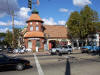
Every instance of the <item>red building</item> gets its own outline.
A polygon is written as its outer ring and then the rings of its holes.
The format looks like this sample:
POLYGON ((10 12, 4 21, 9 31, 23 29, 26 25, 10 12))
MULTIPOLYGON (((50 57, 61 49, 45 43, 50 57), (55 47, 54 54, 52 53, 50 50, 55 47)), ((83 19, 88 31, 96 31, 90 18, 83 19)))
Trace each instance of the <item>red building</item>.
POLYGON ((43 22, 39 15, 37 11, 33 11, 31 16, 30 17, 27 22, 27 26, 25 35, 24 36, 24 44, 26 48, 30 48, 34 51, 36 51, 36 47, 38 47, 39 51, 42 51, 46 49, 46 48, 49 49, 53 47, 55 47, 56 44, 61 41, 66 40, 64 41, 68 42, 67 35, 67 31, 65 26, 55 25, 43 25, 43 22))

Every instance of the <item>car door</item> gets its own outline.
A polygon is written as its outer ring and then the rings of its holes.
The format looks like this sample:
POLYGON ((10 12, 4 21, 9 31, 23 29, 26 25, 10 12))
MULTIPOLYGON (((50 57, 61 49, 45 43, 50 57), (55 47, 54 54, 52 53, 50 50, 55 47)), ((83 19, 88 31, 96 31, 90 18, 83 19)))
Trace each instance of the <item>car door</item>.
POLYGON ((6 66, 7 63, 5 57, 2 55, 0 55, 0 67, 2 67, 6 66))
POLYGON ((69 52, 68 51, 68 46, 64 46, 65 50, 65 53, 69 52))
POLYGON ((68 50, 71 51, 72 51, 72 48, 69 44, 68 46, 68 50))
POLYGON ((0 66, 6 68, 4 67, 9 68, 10 68, 15 65, 15 62, 11 59, 10 58, 5 56, 6 55, 0 55, 0 66))

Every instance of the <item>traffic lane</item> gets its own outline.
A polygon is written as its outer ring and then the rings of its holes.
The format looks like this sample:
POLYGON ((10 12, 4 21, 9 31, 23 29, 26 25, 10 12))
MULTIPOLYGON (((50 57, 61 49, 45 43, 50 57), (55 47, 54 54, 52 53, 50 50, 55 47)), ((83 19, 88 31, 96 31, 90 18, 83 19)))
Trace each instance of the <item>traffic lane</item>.
POLYGON ((38 75, 37 68, 35 62, 34 57, 26 57, 28 58, 24 57, 24 59, 26 59, 30 61, 31 65, 31 67, 30 68, 26 68, 26 69, 22 71, 10 70, 4 70, 0 72, 0 75, 38 75))
POLYGON ((100 58, 96 57, 98 58, 90 58, 86 59, 88 58, 84 59, 74 58, 70 58, 68 62, 66 58, 61 57, 57 56, 59 57, 52 56, 54 57, 52 60, 52 57, 46 57, 48 58, 44 57, 38 57, 40 63, 42 68, 45 75, 52 75, 50 74, 55 75, 99 75, 100 73, 100 66, 99 68, 100 62, 100 58))

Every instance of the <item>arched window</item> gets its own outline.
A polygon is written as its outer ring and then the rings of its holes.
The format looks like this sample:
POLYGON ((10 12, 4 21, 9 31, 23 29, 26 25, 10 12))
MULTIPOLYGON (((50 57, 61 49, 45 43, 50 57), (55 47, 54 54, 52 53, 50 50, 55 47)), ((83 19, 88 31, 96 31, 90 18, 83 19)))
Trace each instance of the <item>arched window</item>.
POLYGON ((33 26, 30 26, 30 31, 33 31, 33 26))
POLYGON ((40 30, 39 29, 38 25, 37 27, 36 25, 36 31, 40 30))

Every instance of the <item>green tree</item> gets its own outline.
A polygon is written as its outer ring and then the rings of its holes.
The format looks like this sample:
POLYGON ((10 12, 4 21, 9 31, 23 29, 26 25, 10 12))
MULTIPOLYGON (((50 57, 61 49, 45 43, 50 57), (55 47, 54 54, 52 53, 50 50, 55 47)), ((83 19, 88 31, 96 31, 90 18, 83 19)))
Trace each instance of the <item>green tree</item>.
POLYGON ((93 10, 87 5, 81 10, 80 14, 81 16, 80 24, 82 28, 80 29, 82 29, 81 34, 82 37, 85 38, 90 34, 94 34, 96 31, 94 22, 98 21, 98 16, 97 12, 93 10))
POLYGON ((97 12, 93 10, 87 5, 79 12, 81 13, 79 13, 76 11, 72 13, 71 14, 67 23, 68 31, 68 32, 71 37, 76 38, 82 39, 87 38, 88 35, 90 34, 94 34, 96 31, 96 29, 95 22, 99 21, 98 20, 98 16, 97 12))
POLYGON ((15 41, 14 45, 16 49, 18 47, 18 43, 20 40, 19 39, 21 35, 21 29, 17 28, 14 29, 15 34, 15 38, 14 43, 15 41))
POLYGON ((5 37, 5 40, 9 45, 10 46, 12 47, 12 32, 11 32, 8 30, 5 37))
MULTIPOLYGON (((15 28, 14 29, 14 48, 17 48, 18 47, 18 43, 21 31, 21 29, 15 28)), ((5 41, 9 44, 9 46, 13 47, 12 43, 13 41, 12 34, 13 33, 8 30, 5 37, 5 41)))
POLYGON ((81 35, 79 35, 80 33, 80 14, 76 11, 74 12, 72 12, 67 23, 68 31, 69 37, 72 38, 77 38, 81 35))

